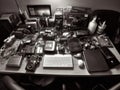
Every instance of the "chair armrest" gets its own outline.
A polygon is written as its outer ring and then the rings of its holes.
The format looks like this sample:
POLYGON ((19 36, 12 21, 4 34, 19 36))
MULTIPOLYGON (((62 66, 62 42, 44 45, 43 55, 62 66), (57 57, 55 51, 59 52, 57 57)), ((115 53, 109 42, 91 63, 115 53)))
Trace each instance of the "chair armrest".
POLYGON ((115 84, 117 85, 112 86, 109 90, 120 90, 120 83, 115 84))

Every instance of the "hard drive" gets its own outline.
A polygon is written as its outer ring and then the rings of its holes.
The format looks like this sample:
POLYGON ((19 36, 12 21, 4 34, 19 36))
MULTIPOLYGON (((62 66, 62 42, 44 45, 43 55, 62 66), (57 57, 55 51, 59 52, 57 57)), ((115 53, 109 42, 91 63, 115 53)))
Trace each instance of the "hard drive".
POLYGON ((12 67, 19 68, 21 66, 22 60, 22 56, 18 55, 14 55, 10 57, 8 63, 7 62, 7 67, 12 67))

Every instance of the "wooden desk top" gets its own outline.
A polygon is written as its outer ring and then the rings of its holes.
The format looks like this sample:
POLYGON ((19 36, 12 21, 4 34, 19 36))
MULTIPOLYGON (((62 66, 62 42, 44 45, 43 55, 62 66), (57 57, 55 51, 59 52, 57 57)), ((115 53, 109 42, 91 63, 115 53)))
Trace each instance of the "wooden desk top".
MULTIPOLYGON (((4 59, 0 59, 0 73, 7 74, 28 74, 43 75, 48 75, 63 76, 96 76, 111 75, 120 75, 120 65, 117 66, 113 68, 108 71, 103 72, 89 73, 86 67, 86 66, 83 68, 81 68, 79 67, 77 59, 73 57, 73 61, 74 67, 73 69, 47 69, 43 68, 43 60, 40 61, 40 65, 39 66, 35 71, 36 72, 28 72, 25 70, 26 64, 27 66, 27 61, 25 57, 24 60, 23 60, 20 68, 10 68, 9 66, 9 69, 6 65, 8 61, 9 60, 4 59)), ((115 56, 118 60, 120 63, 120 55, 114 46, 113 47, 109 47, 109 49, 115 56)), ((84 64, 85 66, 85 61, 84 64)))
MULTIPOLYGON (((27 63, 27 61, 25 57, 20 68, 16 69, 18 68, 10 68, 6 67, 7 62, 9 61, 7 60, 1 60, 0 65, 0 73, 9 74, 28 74, 43 75, 48 75, 63 76, 92 76, 96 75, 94 76, 109 75, 120 75, 120 65, 116 66, 116 67, 111 69, 108 71, 104 72, 90 73, 88 72, 86 67, 83 69, 82 69, 78 66, 77 59, 74 58, 73 62, 74 64, 74 68, 72 69, 44 69, 42 65, 43 65, 43 60, 41 61, 39 67, 34 71, 36 72, 26 72, 25 68, 27 63)), ((109 51, 110 49, 119 61, 120 61, 120 56, 117 50, 115 49, 117 48, 109 48, 109 51)))

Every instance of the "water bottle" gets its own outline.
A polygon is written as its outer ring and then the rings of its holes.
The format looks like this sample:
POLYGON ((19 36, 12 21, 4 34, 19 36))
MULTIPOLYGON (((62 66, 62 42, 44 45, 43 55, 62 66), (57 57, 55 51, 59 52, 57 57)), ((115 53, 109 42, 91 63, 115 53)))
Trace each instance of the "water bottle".
POLYGON ((92 20, 93 21, 90 21, 88 25, 88 29, 90 34, 94 34, 96 30, 97 26, 97 25, 96 21, 97 17, 96 15, 92 20))

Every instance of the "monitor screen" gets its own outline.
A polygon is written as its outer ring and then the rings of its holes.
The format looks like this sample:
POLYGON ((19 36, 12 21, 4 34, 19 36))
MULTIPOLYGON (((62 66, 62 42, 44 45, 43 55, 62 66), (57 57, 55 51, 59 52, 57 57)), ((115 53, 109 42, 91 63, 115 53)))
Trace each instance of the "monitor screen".
POLYGON ((32 17, 40 17, 44 16, 47 17, 51 16, 52 12, 51 14, 51 5, 27 5, 28 12, 31 18, 32 17))

